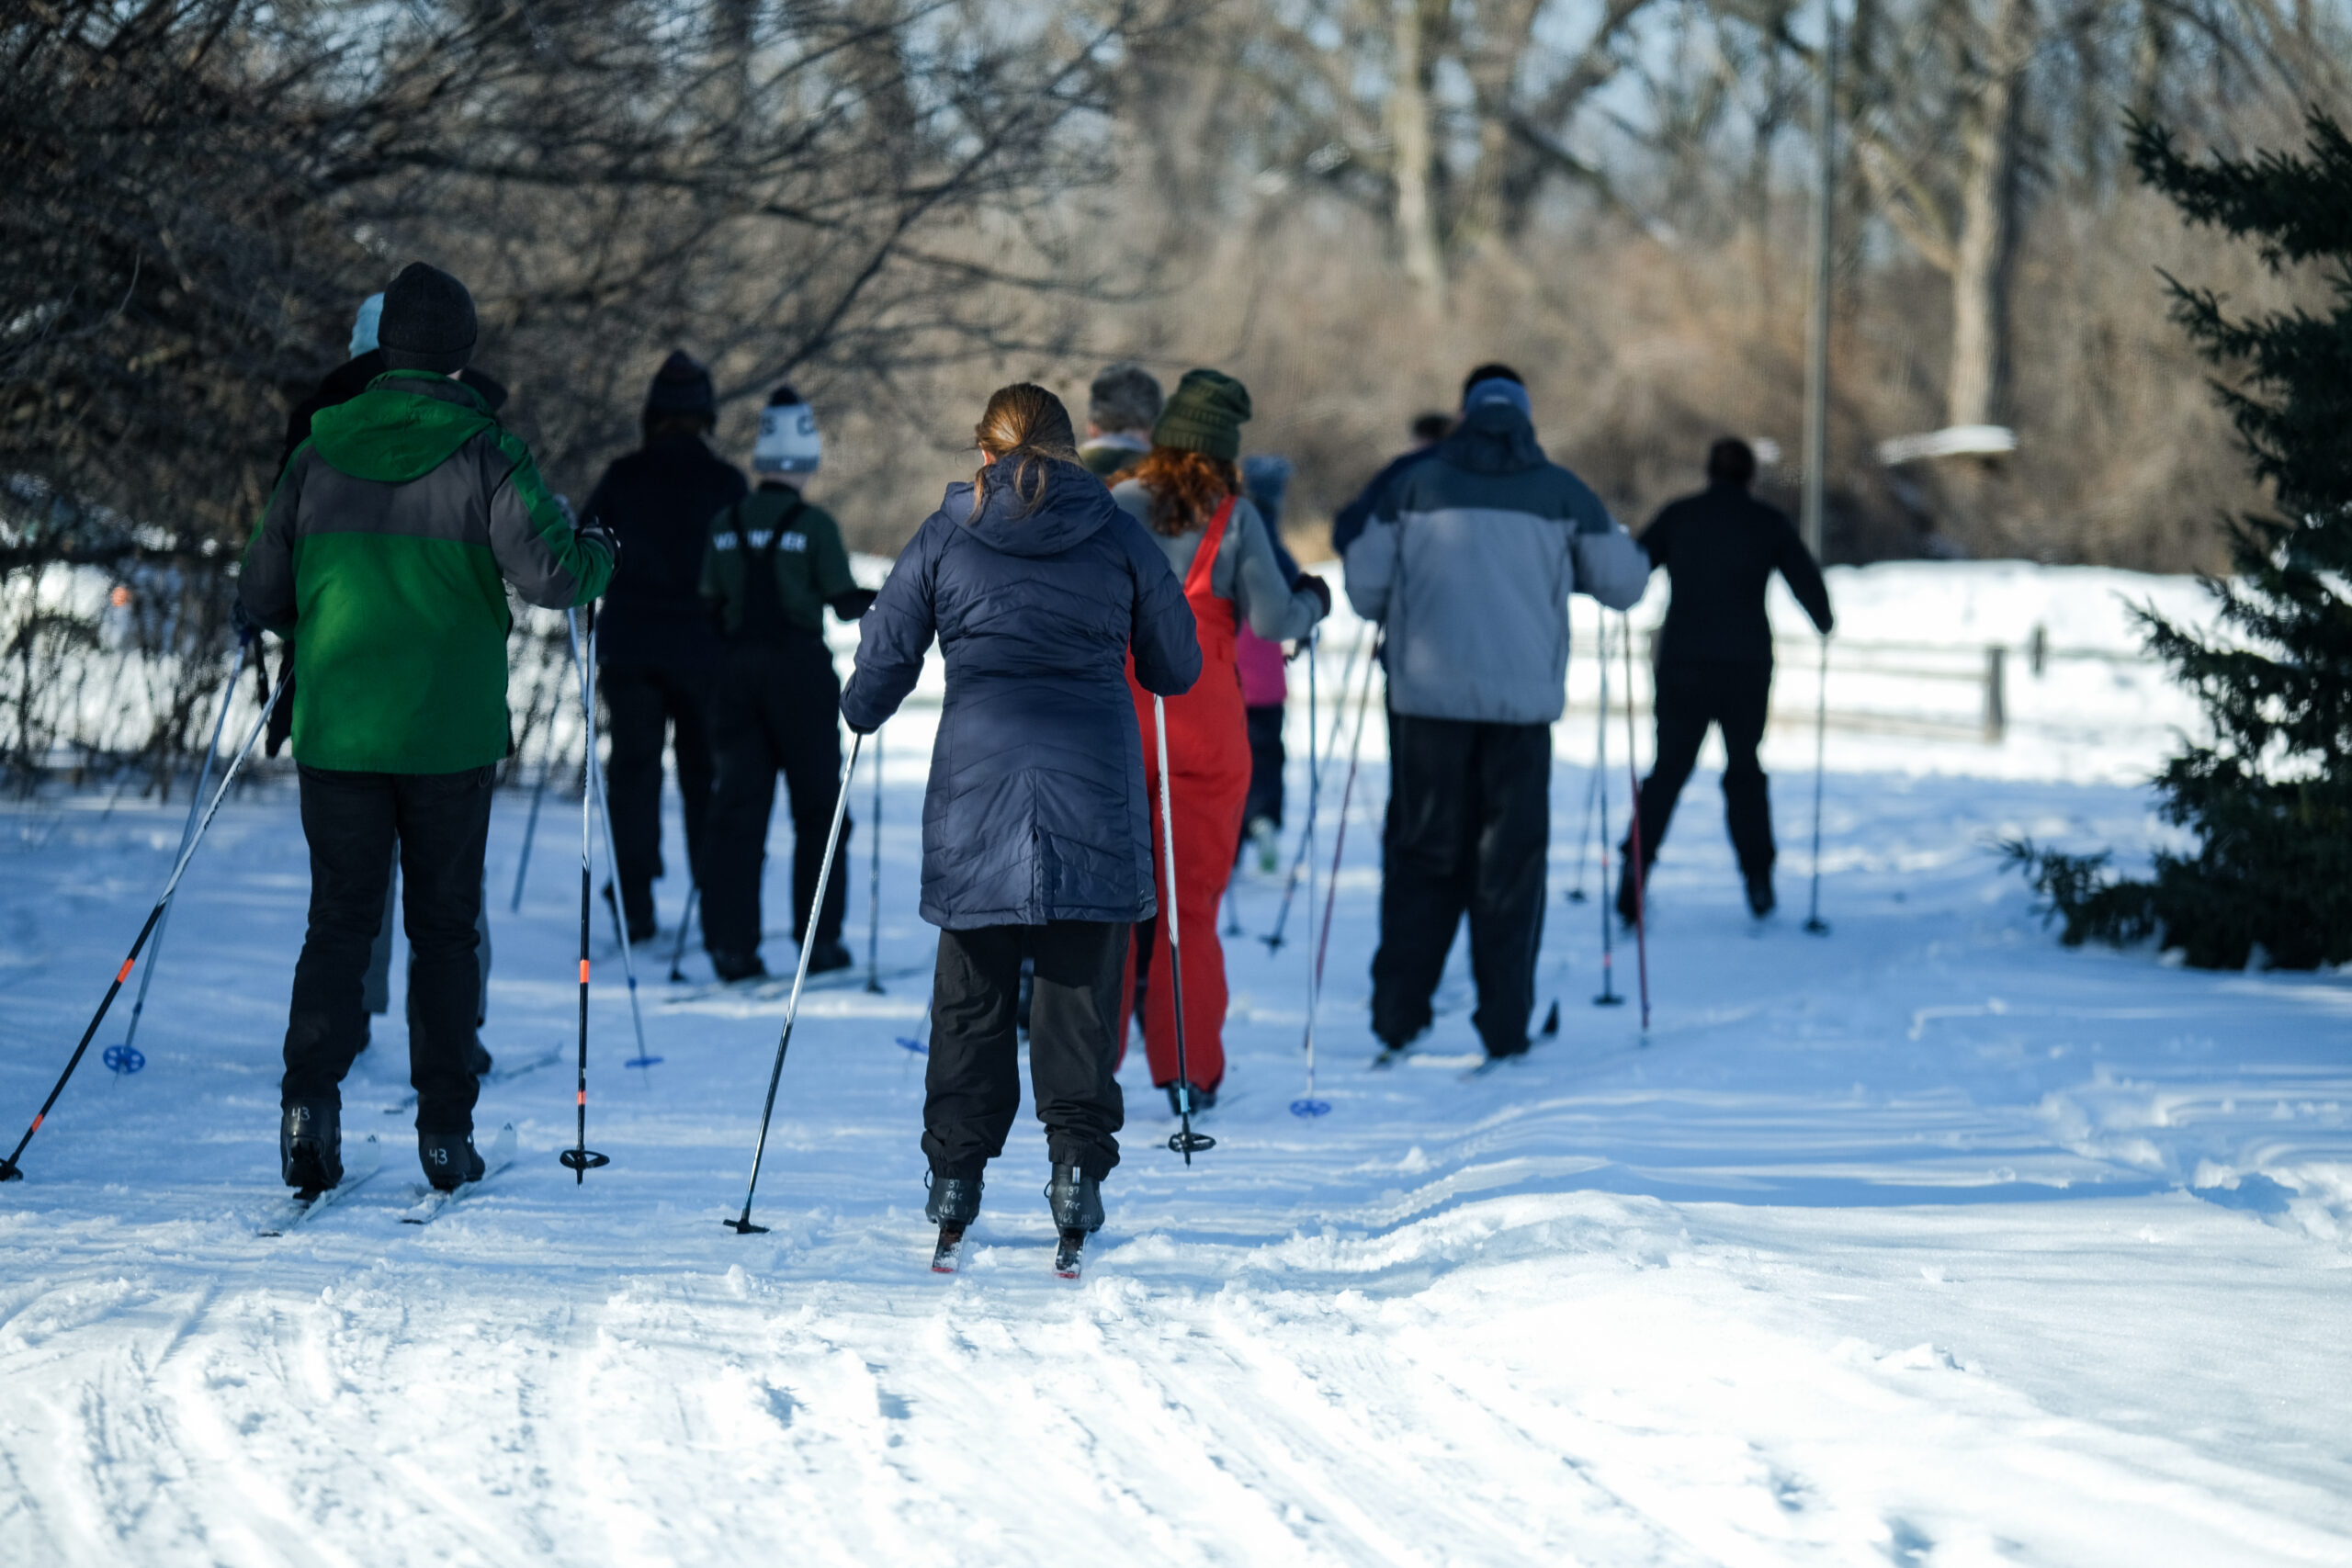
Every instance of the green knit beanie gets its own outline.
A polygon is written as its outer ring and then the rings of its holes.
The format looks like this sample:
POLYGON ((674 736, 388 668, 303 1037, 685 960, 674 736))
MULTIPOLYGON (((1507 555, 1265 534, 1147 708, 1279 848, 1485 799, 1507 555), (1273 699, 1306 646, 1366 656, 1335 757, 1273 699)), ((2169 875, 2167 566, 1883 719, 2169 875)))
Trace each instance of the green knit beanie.
POLYGON ((1197 368, 1186 372, 1174 391, 1169 396, 1150 436, 1155 446, 1195 451, 1229 461, 1238 458, 1240 449, 1239 426, 1252 416, 1251 402, 1247 389, 1240 381, 1215 370, 1197 368))

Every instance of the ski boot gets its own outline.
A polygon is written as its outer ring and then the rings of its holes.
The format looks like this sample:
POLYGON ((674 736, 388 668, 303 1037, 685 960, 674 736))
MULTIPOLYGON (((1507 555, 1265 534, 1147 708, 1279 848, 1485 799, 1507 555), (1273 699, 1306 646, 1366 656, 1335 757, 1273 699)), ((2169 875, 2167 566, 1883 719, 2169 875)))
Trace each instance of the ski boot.
POLYGON ((849 969, 856 961, 850 950, 838 939, 818 938, 808 954, 808 970, 812 976, 849 969))
POLYGON ((1064 1279, 1077 1279, 1081 1271, 1083 1249, 1088 1236, 1101 1228, 1105 1221, 1098 1179, 1085 1177, 1077 1167, 1055 1165, 1046 1194, 1059 1235, 1054 1269, 1064 1279))
POLYGON ((310 1196, 339 1185, 344 1176, 340 1152, 339 1105, 312 1100, 282 1108, 280 1139, 282 1178, 285 1185, 310 1196))
POLYGON ((1269 817, 1261 816, 1252 819, 1246 831, 1246 839, 1256 849, 1259 874, 1271 876, 1279 870, 1280 859, 1279 829, 1269 817))
POLYGON ((1747 874, 1744 879, 1747 900, 1752 915, 1756 919, 1762 920, 1773 912, 1777 904, 1770 871, 1747 874))
POLYGON ((420 1131, 418 1134, 420 1161, 429 1185, 437 1191, 449 1192, 468 1182, 481 1179, 485 1173, 485 1163, 474 1146, 471 1133, 438 1134, 420 1131))
POLYGON ((931 1267, 935 1273, 956 1273, 966 1232, 979 1212, 983 1183, 980 1178, 941 1177, 927 1175, 926 1218, 940 1226, 931 1267))
POLYGON ((709 956, 715 975, 721 983, 731 984, 760 981, 768 978, 768 972, 756 951, 745 954, 711 950, 709 956))

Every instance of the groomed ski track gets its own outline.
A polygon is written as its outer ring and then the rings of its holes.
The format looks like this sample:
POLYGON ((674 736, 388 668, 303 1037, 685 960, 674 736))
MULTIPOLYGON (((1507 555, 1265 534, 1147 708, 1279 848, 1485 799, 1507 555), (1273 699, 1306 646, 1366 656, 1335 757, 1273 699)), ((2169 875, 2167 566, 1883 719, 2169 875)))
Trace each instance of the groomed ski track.
MULTIPOLYGON (((1563 728, 1539 1010, 1558 997, 1564 1027, 1525 1064, 1470 1083, 1469 985, 1458 949, 1425 1047, 1385 1075, 1362 1071, 1382 773, 1360 781, 1320 1037, 1327 1117, 1295 1120, 1305 949, 1232 940, 1234 1098, 1203 1124, 1221 1141, 1188 1171, 1159 1145, 1173 1124, 1131 1053, 1127 1149, 1079 1283, 1054 1279, 1043 1141, 1024 1108, 954 1278, 930 1274, 919 1134, 921 979, 811 993, 795 1033, 751 1238, 730 1234, 783 1001, 647 1012, 657 1068, 632 1073, 626 994, 600 921, 588 1142, 615 1161, 574 1186, 569 1068, 486 1087, 477 1125, 517 1124, 520 1162, 426 1228, 398 1224, 418 1179, 403 1122, 379 1113, 407 1078, 398 1006, 346 1088, 350 1129, 384 1138, 384 1174, 287 1237, 251 1235, 274 1183, 277 1053, 308 885, 290 791, 240 798, 194 866, 142 1032, 143 1074, 77 1078, 0 1198, 0 1564, 1035 1564, 1041 1561, 1339 1564, 2317 1564, 2352 1561, 2352 977, 2183 972, 2148 954, 2067 953, 2040 930, 1988 841, 2016 832, 2133 849, 2157 833, 2144 792, 2119 786, 1832 773, 1826 942, 1803 935, 1804 774, 1777 772, 1783 916, 1756 936, 1740 912, 1712 772, 1694 778, 1657 878, 1649 1043, 1632 1008, 1598 1010, 1598 911, 1567 902, 1588 738, 1563 728)), ((160 882, 184 807, 9 805, 0 827, 0 1111, 29 1112, 160 882)), ((577 873, 542 841, 519 919, 497 908, 490 1048, 509 1061, 571 1041, 577 873)), ((912 912, 920 749, 891 737, 882 964, 919 966, 933 939, 912 912)), ((510 886, 526 799, 498 803, 490 883, 510 886)), ((1247 879, 1238 897, 1252 934, 1272 921, 1280 879, 1247 879)))

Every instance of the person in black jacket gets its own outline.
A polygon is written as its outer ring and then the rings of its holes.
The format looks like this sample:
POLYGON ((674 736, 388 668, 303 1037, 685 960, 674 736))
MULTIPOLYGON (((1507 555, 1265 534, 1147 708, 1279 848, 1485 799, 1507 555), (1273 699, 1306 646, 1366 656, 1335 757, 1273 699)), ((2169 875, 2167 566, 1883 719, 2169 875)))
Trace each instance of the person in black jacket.
POLYGON ((985 1165, 1001 1152, 1020 1101, 1015 1011, 1022 960, 1035 961, 1030 1067, 1053 1170, 1048 1202, 1063 1230, 1092 1231, 1103 1223, 1099 1185, 1116 1163, 1125 1104, 1114 1075, 1121 971, 1134 924, 1157 913, 1147 770, 1125 670, 1148 690, 1171 698, 1191 689, 1203 668, 1194 618, 1164 549, 1080 464, 1069 413, 1050 391, 1023 383, 994 393, 976 432, 985 466, 974 481, 954 485, 899 556, 866 621, 841 714, 857 733, 871 734, 912 691, 934 638, 944 653, 948 680, 923 810, 921 918, 940 927, 922 1144, 932 1171, 927 1216, 958 1235, 978 1213, 985 1165))
POLYGON ((743 476, 706 445, 718 413, 714 386, 707 369, 684 352, 673 352, 652 378, 642 414, 643 445, 610 464, 588 501, 583 520, 607 528, 622 542, 621 560, 597 626, 600 681, 608 712, 607 791, 622 909, 631 942, 649 941, 659 930, 651 884, 662 874, 661 795, 665 738, 674 750, 689 874, 702 882, 705 826, 713 789, 714 764, 709 714, 723 649, 699 590, 709 517, 747 493, 743 476))
POLYGON ((1656 659, 1656 761, 1639 794, 1641 874, 1621 877, 1617 908, 1629 923, 1637 916, 1635 886, 1644 885, 1709 726, 1720 727, 1728 759, 1723 781, 1727 824, 1754 916, 1761 919, 1776 906, 1771 874, 1775 853, 1767 779, 1756 757, 1768 717, 1774 652, 1763 599, 1771 574, 1778 570, 1818 629, 1826 636, 1834 620, 1821 570, 1785 514, 1748 494, 1757 463, 1747 443, 1727 437, 1713 444, 1707 459, 1708 490, 1666 506, 1639 540, 1654 565, 1668 571, 1672 592, 1656 659))
POLYGON ((821 442, 812 411, 788 385, 770 394, 752 457, 758 489, 707 519, 700 592, 726 642, 712 728, 718 771, 712 793, 710 853, 704 887, 705 948, 720 980, 761 979, 762 880, 776 776, 784 774, 794 824, 793 936, 808 946, 808 972, 817 975, 851 966, 854 957, 840 939, 846 906, 848 839, 855 824, 845 817, 822 908, 813 908, 840 782, 839 682, 822 628, 825 609, 842 621, 858 619, 874 601, 874 592, 856 587, 837 521, 800 493, 820 464, 821 442))

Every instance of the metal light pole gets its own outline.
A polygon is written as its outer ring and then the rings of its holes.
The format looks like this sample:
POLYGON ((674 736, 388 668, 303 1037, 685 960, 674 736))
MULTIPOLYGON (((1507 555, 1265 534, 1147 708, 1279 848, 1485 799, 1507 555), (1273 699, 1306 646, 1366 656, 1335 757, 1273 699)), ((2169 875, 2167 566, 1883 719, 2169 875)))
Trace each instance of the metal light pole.
POLYGON ((1837 39, 1834 0, 1823 0, 1821 57, 1818 83, 1817 130, 1818 164, 1815 220, 1815 274, 1810 312, 1804 491, 1802 503, 1802 528, 1806 545, 1818 561, 1823 551, 1835 180, 1835 74, 1837 39))

